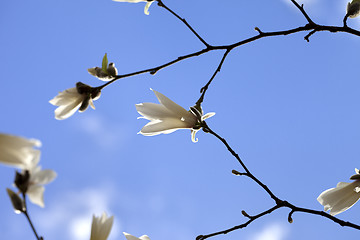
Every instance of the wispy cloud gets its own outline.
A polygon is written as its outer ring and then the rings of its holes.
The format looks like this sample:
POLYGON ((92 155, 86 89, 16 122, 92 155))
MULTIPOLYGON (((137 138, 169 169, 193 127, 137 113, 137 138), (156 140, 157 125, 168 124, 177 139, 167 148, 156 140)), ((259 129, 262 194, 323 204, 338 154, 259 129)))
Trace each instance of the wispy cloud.
POLYGON ((287 226, 279 223, 272 223, 266 226, 258 232, 250 237, 249 240, 284 240, 288 234, 289 232, 289 230, 287 226))
POLYGON ((102 149, 109 150, 118 148, 121 143, 125 139, 124 134, 126 134, 126 128, 118 124, 114 123, 107 119, 102 116, 95 113, 85 115, 76 122, 76 129, 80 130, 89 136, 95 143, 97 145, 102 149))
MULTIPOLYGON (((112 189, 108 187, 103 187, 99 188, 87 188, 83 190, 75 192, 74 191, 68 192, 59 197, 52 199, 45 211, 36 214, 33 218, 37 220, 38 227, 42 229, 46 232, 46 238, 51 239, 65 239, 84 240, 89 239, 92 219, 93 214, 100 216, 104 210, 111 216, 112 214, 110 210, 111 206, 111 197, 114 193, 112 189)), ((109 240, 114 239, 119 236, 121 219, 115 218, 113 227, 110 235, 109 240)))

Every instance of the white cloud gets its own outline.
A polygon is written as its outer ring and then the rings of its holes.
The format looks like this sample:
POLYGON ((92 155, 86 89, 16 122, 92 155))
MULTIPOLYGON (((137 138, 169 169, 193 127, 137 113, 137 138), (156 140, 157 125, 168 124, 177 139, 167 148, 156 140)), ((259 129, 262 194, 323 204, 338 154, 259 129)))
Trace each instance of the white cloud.
MULTIPOLYGON (((100 216, 104 210, 110 216, 112 215, 110 209, 111 203, 110 199, 114 191, 108 187, 102 188, 89 188, 75 192, 71 191, 64 194, 60 197, 54 198, 48 204, 46 210, 36 214, 33 218, 37 220, 38 227, 46 232, 46 238, 51 239, 64 239, 85 240, 89 239, 91 226, 92 217, 93 215, 100 216)), ((113 227, 108 240, 115 239, 117 238, 120 232, 120 219, 115 218, 113 227)))
POLYGON ((110 122, 103 117, 94 113, 90 114, 83 115, 76 123, 76 128, 84 132, 101 148, 106 150, 117 149, 125 139, 124 134, 127 132, 125 128, 118 124, 113 124, 115 123, 110 122))
POLYGON ((249 238, 249 240, 284 240, 285 238, 288 234, 289 230, 287 226, 279 223, 271 223, 261 230, 249 238))

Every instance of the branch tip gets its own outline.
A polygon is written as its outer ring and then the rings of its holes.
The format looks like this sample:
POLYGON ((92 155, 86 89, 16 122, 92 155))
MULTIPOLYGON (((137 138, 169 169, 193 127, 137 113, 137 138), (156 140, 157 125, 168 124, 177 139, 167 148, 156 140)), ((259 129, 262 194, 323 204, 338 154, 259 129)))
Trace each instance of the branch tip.
POLYGON ((243 216, 248 218, 251 219, 252 217, 244 210, 241 211, 241 212, 243 216))

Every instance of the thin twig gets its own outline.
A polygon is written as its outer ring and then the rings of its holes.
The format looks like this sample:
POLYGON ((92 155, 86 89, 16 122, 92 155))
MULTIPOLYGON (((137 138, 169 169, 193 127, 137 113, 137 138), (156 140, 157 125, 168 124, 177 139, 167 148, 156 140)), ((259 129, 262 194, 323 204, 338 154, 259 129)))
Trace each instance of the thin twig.
POLYGON ((28 211, 26 201, 26 194, 24 193, 21 195, 23 196, 23 200, 25 208, 25 212, 24 210, 23 212, 27 219, 35 235, 37 240, 43 240, 43 237, 39 237, 35 228, 32 222, 28 213, 28 211))
POLYGON ((201 88, 200 93, 201 91, 201 95, 200 97, 196 103, 196 105, 200 105, 203 102, 205 94, 207 90, 213 79, 214 79, 218 72, 220 72, 222 66, 227 56, 231 50, 226 50, 217 68, 212 76, 205 86, 201 88))
POLYGON ((295 212, 302 212, 320 216, 327 218, 337 223, 341 226, 345 226, 359 230, 360 230, 360 225, 355 224, 347 221, 344 221, 329 214, 323 211, 314 210, 306 208, 298 207, 290 203, 279 198, 263 183, 251 173, 239 156, 230 146, 227 141, 211 129, 209 127, 204 121, 202 127, 204 132, 211 134, 221 141, 226 147, 229 152, 236 158, 245 171, 245 173, 241 173, 237 171, 233 172, 237 175, 244 175, 250 178, 266 191, 271 198, 275 201, 275 206, 257 215, 253 216, 246 215, 250 220, 242 224, 225 230, 210 234, 206 235, 201 235, 197 237, 197 240, 203 240, 213 236, 222 234, 226 234, 232 231, 245 227, 253 221, 259 218, 280 208, 285 207, 291 209, 288 218, 288 222, 292 221, 291 215, 295 212))
POLYGON ((184 18, 182 18, 172 10, 165 5, 162 1, 163 0, 157 0, 159 6, 164 8, 181 21, 185 24, 198 39, 207 47, 211 46, 195 31, 188 23, 184 18))
POLYGON ((301 12, 309 23, 309 24, 314 25, 316 25, 308 15, 304 9, 303 5, 300 6, 295 0, 291 0, 291 1, 301 12))

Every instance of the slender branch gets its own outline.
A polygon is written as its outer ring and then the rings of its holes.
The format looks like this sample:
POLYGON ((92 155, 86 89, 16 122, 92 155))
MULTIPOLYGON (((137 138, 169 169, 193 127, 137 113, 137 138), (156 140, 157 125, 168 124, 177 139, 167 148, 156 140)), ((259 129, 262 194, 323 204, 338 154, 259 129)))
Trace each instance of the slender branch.
MULTIPOLYGON (((149 73, 153 75, 159 71, 167 67, 179 62, 193 57, 202 55, 211 51, 218 50, 227 50, 227 54, 236 48, 242 45, 258 40, 262 38, 273 36, 287 35, 305 31, 309 31, 312 30, 311 35, 316 32, 323 31, 333 32, 331 33, 341 32, 348 33, 356 36, 360 36, 360 31, 347 27, 328 26, 314 25, 306 24, 308 25, 287 30, 270 32, 263 32, 258 28, 256 28, 259 34, 241 41, 228 45, 209 46, 203 49, 186 55, 181 56, 171 61, 156 67, 121 75, 117 75, 114 79, 98 87, 98 88, 102 89, 107 86, 120 79, 141 74, 145 73, 149 73)), ((309 37, 309 34, 306 36, 309 37)), ((207 83, 207 87, 209 86, 207 83)))
POLYGON ((226 147, 229 152, 236 158, 245 171, 244 173, 239 172, 235 170, 231 171, 236 175, 244 175, 250 178, 257 183, 260 187, 264 189, 268 194, 275 202, 275 206, 257 215, 253 216, 249 216, 247 213, 243 212, 243 215, 249 218, 249 220, 243 224, 221 231, 214 233, 206 235, 201 235, 197 237, 197 240, 203 240, 207 238, 222 234, 226 234, 232 231, 245 227, 253 221, 280 208, 285 207, 292 209, 288 216, 288 221, 292 223, 292 214, 295 212, 302 212, 320 216, 324 217, 333 221, 341 226, 345 226, 360 230, 360 225, 355 224, 347 221, 344 221, 329 214, 323 211, 314 210, 306 208, 298 207, 290 203, 279 198, 263 183, 251 173, 239 156, 230 146, 225 139, 209 128, 206 122, 202 122, 202 128, 204 132, 211 134, 221 141, 226 147))
POLYGON ((302 4, 301 7, 295 0, 291 0, 291 1, 301 12, 309 23, 309 24, 316 25, 308 15, 304 9, 302 4))
POLYGON ((217 235, 226 234, 235 230, 247 227, 250 223, 263 216, 271 213, 281 207, 277 205, 261 213, 254 216, 251 216, 247 215, 246 217, 250 218, 249 219, 248 221, 240 225, 235 226, 231 228, 221 231, 213 233, 206 235, 201 235, 196 238, 196 240, 203 240, 208 238, 213 237, 217 235))
POLYGON ((254 181, 266 191, 275 202, 276 203, 280 202, 281 200, 273 194, 271 190, 264 184, 251 173, 239 156, 230 146, 224 138, 223 138, 211 129, 208 126, 204 121, 203 124, 203 131, 211 134, 217 138, 226 146, 228 150, 237 160, 243 168, 245 170, 246 174, 242 174, 247 176, 250 178, 254 181))
POLYGON ((39 237, 35 228, 32 222, 28 213, 26 201, 26 194, 24 193, 22 193, 24 205, 25 207, 25 211, 23 211, 23 212, 27 219, 35 235, 37 240, 43 240, 43 237, 39 237))
POLYGON ((217 68, 212 76, 205 86, 201 88, 200 92, 202 93, 200 97, 196 103, 196 105, 200 105, 203 102, 205 94, 207 90, 213 79, 214 79, 218 72, 220 72, 222 66, 227 56, 231 50, 226 50, 217 68))
POLYGON ((198 39, 207 47, 210 47, 210 45, 195 31, 187 22, 184 18, 182 18, 172 10, 165 5, 162 1, 163 0, 157 0, 159 6, 164 8, 181 21, 185 24, 198 39))

